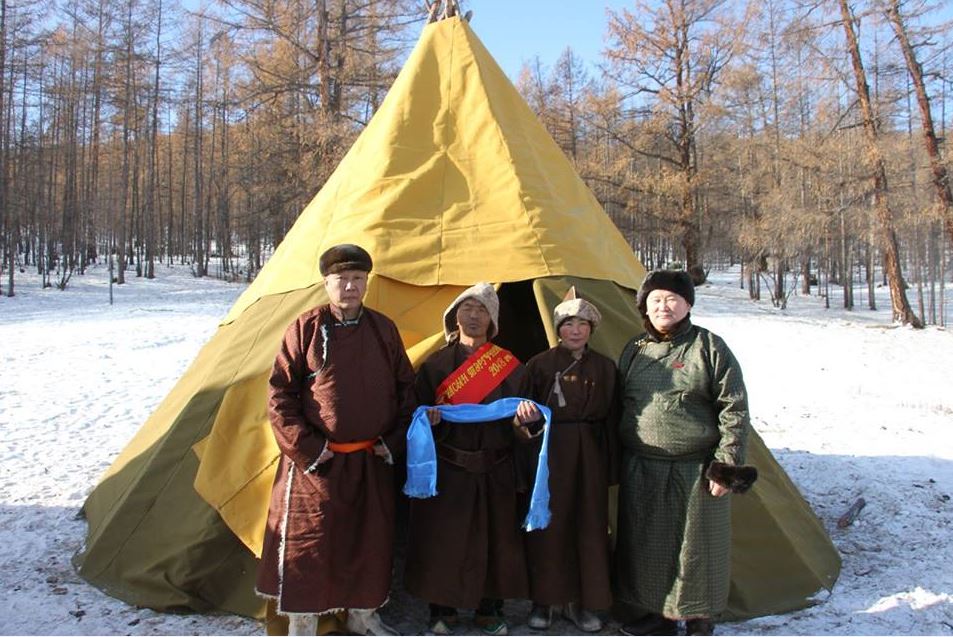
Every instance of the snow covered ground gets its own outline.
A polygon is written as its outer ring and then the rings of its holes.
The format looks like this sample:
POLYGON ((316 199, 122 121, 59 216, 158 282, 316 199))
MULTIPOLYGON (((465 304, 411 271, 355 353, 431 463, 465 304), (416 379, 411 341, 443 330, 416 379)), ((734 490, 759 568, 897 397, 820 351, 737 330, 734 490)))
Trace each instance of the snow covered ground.
MULTIPOLYGON (((721 634, 953 634, 953 396, 953 332, 935 328, 919 331, 889 326, 889 310, 824 310, 820 298, 793 296, 786 311, 775 310, 767 301, 752 303, 738 286, 736 272, 713 273, 713 283, 699 289, 694 318, 726 339, 744 367, 755 426, 827 526, 845 561, 841 577, 828 601, 808 610, 718 627, 721 634), (868 502, 855 525, 839 531, 835 521, 861 495, 868 502)), ((75 515, 99 476, 169 390, 243 289, 240 285, 193 279, 186 268, 160 268, 155 280, 134 279, 116 290, 116 302, 110 308, 104 267, 73 278, 68 291, 42 290, 29 274, 19 277, 16 297, 0 300, 0 634, 261 634, 260 623, 241 617, 162 614, 125 605, 90 586, 73 573, 69 560, 84 538, 86 524, 75 515)), ((529 633, 521 617, 512 617, 514 632, 529 633)), ((889 308, 886 290, 880 290, 879 307, 889 308)), ((559 622, 549 633, 568 631, 569 625, 559 622)), ((948 316, 953 316, 953 292, 950 288, 948 316)))

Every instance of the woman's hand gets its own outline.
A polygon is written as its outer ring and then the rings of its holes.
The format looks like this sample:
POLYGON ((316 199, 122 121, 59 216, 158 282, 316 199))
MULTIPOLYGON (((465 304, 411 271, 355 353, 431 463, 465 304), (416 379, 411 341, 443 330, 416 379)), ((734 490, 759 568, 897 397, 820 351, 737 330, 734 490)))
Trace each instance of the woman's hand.
POLYGON ((538 421, 542 416, 535 403, 528 401, 521 401, 517 407, 516 414, 513 419, 513 426, 517 437, 523 440, 529 440, 535 437, 530 431, 526 424, 538 421))
POLYGON ((516 412, 516 419, 520 425, 524 425, 528 423, 534 422, 542 418, 542 414, 534 402, 524 400, 518 404, 516 412))

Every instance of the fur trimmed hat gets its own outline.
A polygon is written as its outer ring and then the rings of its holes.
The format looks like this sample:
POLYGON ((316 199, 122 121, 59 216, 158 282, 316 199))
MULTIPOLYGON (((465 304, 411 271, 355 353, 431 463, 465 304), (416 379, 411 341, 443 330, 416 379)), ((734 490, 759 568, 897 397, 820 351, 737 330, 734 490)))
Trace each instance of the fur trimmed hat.
POLYGON ((594 330, 601 321, 601 313, 595 305, 584 299, 577 297, 575 286, 572 286, 565 296, 563 301, 554 308, 553 322, 557 333, 562 323, 571 318, 580 318, 589 322, 594 330))
POLYGON ((654 270, 647 275, 642 284, 638 293, 637 300, 639 311, 644 315, 646 314, 647 298, 652 291, 660 289, 676 293, 684 299, 690 306, 694 305, 695 299, 694 284, 689 274, 681 270, 654 270))
POLYGON ((352 244, 339 244, 328 249, 319 257, 319 271, 322 276, 339 273, 348 270, 358 270, 366 272, 371 272, 373 263, 370 254, 360 246, 352 244))
POLYGON ((483 304, 491 316, 491 324, 488 329, 487 340, 492 339, 498 332, 499 306, 499 299, 495 290, 491 284, 484 282, 480 282, 463 291, 450 305, 445 311, 443 317, 445 339, 449 343, 452 339, 453 335, 459 331, 456 321, 456 312, 458 307, 464 300, 471 298, 483 304))

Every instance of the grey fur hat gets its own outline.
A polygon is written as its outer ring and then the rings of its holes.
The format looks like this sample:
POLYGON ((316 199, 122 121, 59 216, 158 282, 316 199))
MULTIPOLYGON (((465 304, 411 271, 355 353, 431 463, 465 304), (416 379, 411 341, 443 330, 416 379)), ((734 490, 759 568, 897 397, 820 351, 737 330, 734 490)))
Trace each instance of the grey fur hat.
POLYGON ((595 305, 588 301, 577 296, 575 286, 572 286, 565 296, 563 301, 554 308, 554 315, 553 320, 555 329, 558 331, 562 323, 571 318, 577 317, 588 321, 594 331, 601 321, 601 313, 595 305))
POLYGON ((443 316, 445 339, 449 343, 458 331, 456 320, 456 311, 458 307, 464 300, 471 298, 483 304, 491 316, 491 324, 488 329, 487 340, 491 339, 498 333, 499 315, 499 299, 493 286, 485 282, 479 282, 462 292, 446 309, 443 316))

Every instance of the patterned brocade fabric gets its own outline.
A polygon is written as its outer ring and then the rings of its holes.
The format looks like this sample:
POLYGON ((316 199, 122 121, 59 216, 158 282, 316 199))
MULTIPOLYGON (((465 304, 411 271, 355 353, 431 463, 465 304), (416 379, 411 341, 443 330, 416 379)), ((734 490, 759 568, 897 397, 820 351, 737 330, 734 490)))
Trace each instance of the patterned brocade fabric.
POLYGON ((740 368, 724 341, 708 331, 688 323, 668 341, 647 340, 640 344, 622 382, 624 402, 620 431, 623 459, 620 477, 619 535, 616 557, 619 602, 674 618, 715 617, 727 606, 730 578, 730 497, 711 497, 703 471, 710 460, 742 465, 749 423, 746 393, 740 368))

